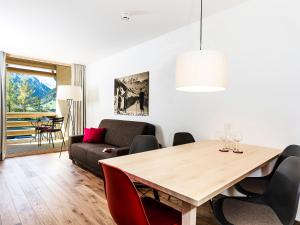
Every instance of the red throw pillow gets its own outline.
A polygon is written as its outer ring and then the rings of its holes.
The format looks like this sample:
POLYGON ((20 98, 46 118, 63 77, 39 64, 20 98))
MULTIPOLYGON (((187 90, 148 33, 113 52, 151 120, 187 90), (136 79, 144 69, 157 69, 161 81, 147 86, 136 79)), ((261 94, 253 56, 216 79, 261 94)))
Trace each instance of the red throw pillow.
POLYGON ((83 142, 86 143, 104 143, 104 136, 106 129, 104 128, 85 128, 84 131, 84 135, 83 142))
POLYGON ((90 139, 90 128, 84 128, 84 134, 83 141, 84 143, 88 143, 90 139))

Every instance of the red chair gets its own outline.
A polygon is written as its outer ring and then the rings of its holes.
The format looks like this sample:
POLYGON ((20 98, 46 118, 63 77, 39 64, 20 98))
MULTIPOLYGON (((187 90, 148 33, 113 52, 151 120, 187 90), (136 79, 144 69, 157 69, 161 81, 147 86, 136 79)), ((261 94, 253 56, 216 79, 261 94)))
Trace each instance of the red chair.
POLYGON ((117 168, 101 163, 105 179, 105 191, 109 209, 112 216, 115 221, 118 225, 181 225, 181 213, 178 211, 151 198, 146 197, 140 198, 135 187, 128 176, 121 170, 117 168))

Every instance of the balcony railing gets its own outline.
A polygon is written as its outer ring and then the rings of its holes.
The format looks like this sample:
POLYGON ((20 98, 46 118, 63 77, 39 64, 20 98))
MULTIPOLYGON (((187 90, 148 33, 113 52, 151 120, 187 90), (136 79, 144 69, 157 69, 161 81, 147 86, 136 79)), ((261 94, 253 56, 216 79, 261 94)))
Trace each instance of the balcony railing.
POLYGON ((50 116, 54 116, 57 114, 53 112, 40 112, 34 113, 20 112, 22 113, 17 112, 13 112, 13 113, 9 112, 8 114, 7 112, 7 136, 8 140, 18 139, 20 140, 31 137, 35 134, 35 130, 33 126, 32 121, 34 119, 50 116))

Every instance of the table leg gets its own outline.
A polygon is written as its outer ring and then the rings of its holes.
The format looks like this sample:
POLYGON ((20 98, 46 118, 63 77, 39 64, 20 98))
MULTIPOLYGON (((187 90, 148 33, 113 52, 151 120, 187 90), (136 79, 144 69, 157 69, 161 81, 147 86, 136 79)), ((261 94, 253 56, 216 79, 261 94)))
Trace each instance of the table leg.
POLYGON ((182 202, 182 225, 196 225, 196 217, 197 207, 194 206, 188 203, 184 202, 182 202))

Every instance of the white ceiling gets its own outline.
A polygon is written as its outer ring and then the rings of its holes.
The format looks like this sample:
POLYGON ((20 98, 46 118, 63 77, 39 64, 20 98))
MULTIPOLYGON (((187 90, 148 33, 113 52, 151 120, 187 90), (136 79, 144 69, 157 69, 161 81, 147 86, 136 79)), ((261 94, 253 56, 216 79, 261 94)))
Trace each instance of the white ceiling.
MULTIPOLYGON (((36 58, 59 61, 69 63, 88 63, 151 39, 165 33, 176 29, 199 19, 199 4, 200 0, 85 0, 0 0, 0 49, 9 53, 36 58), (128 22, 120 21, 120 13, 124 11, 129 11, 133 12, 132 20, 128 22)), ((204 0, 204 11, 205 16, 211 15, 239 4, 246 0, 204 0)))

